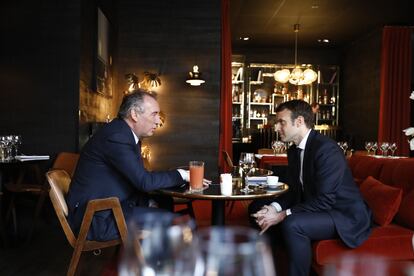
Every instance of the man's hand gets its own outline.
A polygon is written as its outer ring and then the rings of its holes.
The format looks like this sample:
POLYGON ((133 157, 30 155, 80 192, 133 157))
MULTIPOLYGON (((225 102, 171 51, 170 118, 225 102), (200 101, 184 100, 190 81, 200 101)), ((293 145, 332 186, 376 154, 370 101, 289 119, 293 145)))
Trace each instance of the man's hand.
POLYGON ((212 181, 207 179, 203 179, 203 185, 209 186, 212 182, 212 181))
POLYGON ((262 234, 271 226, 276 225, 283 221, 286 216, 286 211, 282 211, 278 213, 274 207, 269 205, 264 205, 263 208, 256 213, 251 216, 256 218, 256 222, 262 230, 261 230, 260 234, 262 234))
MULTIPOLYGON (((190 181, 189 176, 189 170, 179 169, 177 169, 184 181, 188 182, 190 181)), ((212 181, 207 179, 203 179, 203 185, 207 185, 207 186, 211 184, 212 181)))

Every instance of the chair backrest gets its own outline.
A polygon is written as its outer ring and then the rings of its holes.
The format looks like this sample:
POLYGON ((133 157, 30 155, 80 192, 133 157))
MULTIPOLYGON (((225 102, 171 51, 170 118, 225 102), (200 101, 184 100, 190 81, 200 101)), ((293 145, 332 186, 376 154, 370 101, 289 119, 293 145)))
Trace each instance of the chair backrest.
POLYGON ((50 187, 49 195, 54 208, 61 225, 68 240, 71 245, 75 246, 76 239, 74 234, 67 220, 68 209, 65 197, 68 192, 71 179, 69 175, 65 170, 61 169, 56 169, 45 173, 50 187))
POLYGON ((232 160, 232 159, 228 153, 227 151, 222 151, 224 159, 227 165, 227 166, 232 167, 234 167, 232 160))
POLYGON ((80 155, 79 153, 64 152, 60 152, 57 156, 53 164, 52 169, 60 169, 65 170, 72 178, 75 171, 80 155))

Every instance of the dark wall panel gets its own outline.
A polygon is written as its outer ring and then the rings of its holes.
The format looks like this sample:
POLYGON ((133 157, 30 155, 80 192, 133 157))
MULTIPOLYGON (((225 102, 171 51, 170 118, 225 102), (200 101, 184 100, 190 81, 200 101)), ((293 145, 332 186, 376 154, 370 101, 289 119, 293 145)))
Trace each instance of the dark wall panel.
POLYGON ((363 149, 365 141, 377 141, 378 125, 380 90, 380 63, 381 41, 381 30, 376 30, 349 45, 344 50, 344 57, 340 98, 340 115, 342 119, 342 133, 344 138, 350 139, 353 144, 352 147, 356 149, 363 149))
POLYGON ((124 75, 128 73, 135 73, 142 80, 144 70, 159 73, 162 82, 161 86, 154 90, 158 93, 161 109, 166 115, 166 125, 157 131, 154 136, 147 139, 144 143, 150 146, 152 154, 152 167, 157 170, 182 165, 187 165, 189 160, 204 160, 206 164, 206 173, 208 177, 217 173, 217 166, 219 135, 220 68, 220 0, 213 0, 193 1, 189 0, 175 1, 166 0, 158 1, 144 1, 122 0, 118 2, 118 29, 117 52, 114 59, 115 73, 115 86, 118 93, 126 89, 124 75), (196 62, 207 82, 199 87, 192 87, 185 83, 188 72, 196 62))
POLYGON ((0 12, 0 31, 1 35, 0 52, 0 135, 14 133, 23 135, 23 152, 27 154, 54 154, 60 151, 75 151, 77 147, 77 134, 79 78, 80 12, 80 1, 47 1, 7 1, 3 3, 0 12))

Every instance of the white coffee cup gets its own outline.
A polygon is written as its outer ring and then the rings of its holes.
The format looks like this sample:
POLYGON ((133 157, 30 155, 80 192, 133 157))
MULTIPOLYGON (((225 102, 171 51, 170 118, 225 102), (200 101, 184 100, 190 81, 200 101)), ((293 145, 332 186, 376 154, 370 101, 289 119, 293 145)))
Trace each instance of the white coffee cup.
POLYGON ((223 173, 225 174, 220 174, 220 184, 221 194, 224 195, 228 196, 232 195, 232 175, 229 173, 223 173))
POLYGON ((279 177, 277 176, 267 176, 267 186, 270 188, 277 188, 275 187, 279 186, 279 177))

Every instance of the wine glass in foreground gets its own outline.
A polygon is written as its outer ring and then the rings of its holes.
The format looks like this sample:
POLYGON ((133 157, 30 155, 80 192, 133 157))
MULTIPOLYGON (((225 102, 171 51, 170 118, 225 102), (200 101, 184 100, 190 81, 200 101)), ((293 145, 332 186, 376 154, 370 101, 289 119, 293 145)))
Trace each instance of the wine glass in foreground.
POLYGON ((254 168, 256 164, 255 159, 254 153, 241 153, 239 163, 243 171, 244 186, 245 187, 239 191, 241 191, 247 193, 252 192, 253 190, 249 188, 249 185, 247 177, 252 168, 254 168))
POLYGON ((190 276, 195 275, 202 270, 200 259, 194 234, 195 224, 193 220, 187 216, 183 216, 179 217, 171 213, 153 212, 155 213, 143 214, 141 224, 131 223, 128 226, 129 239, 125 246, 118 270, 119 276, 127 276, 138 275, 142 276, 165 275, 169 275, 190 276))
POLYGON ((250 276, 254 275, 269 276, 274 276, 275 272, 272 254, 265 237, 260 235, 256 230, 245 227, 230 226, 222 227, 213 227, 200 229, 197 234, 200 247, 201 255, 204 265, 204 271, 202 275, 208 276, 212 275, 223 276, 250 276))

